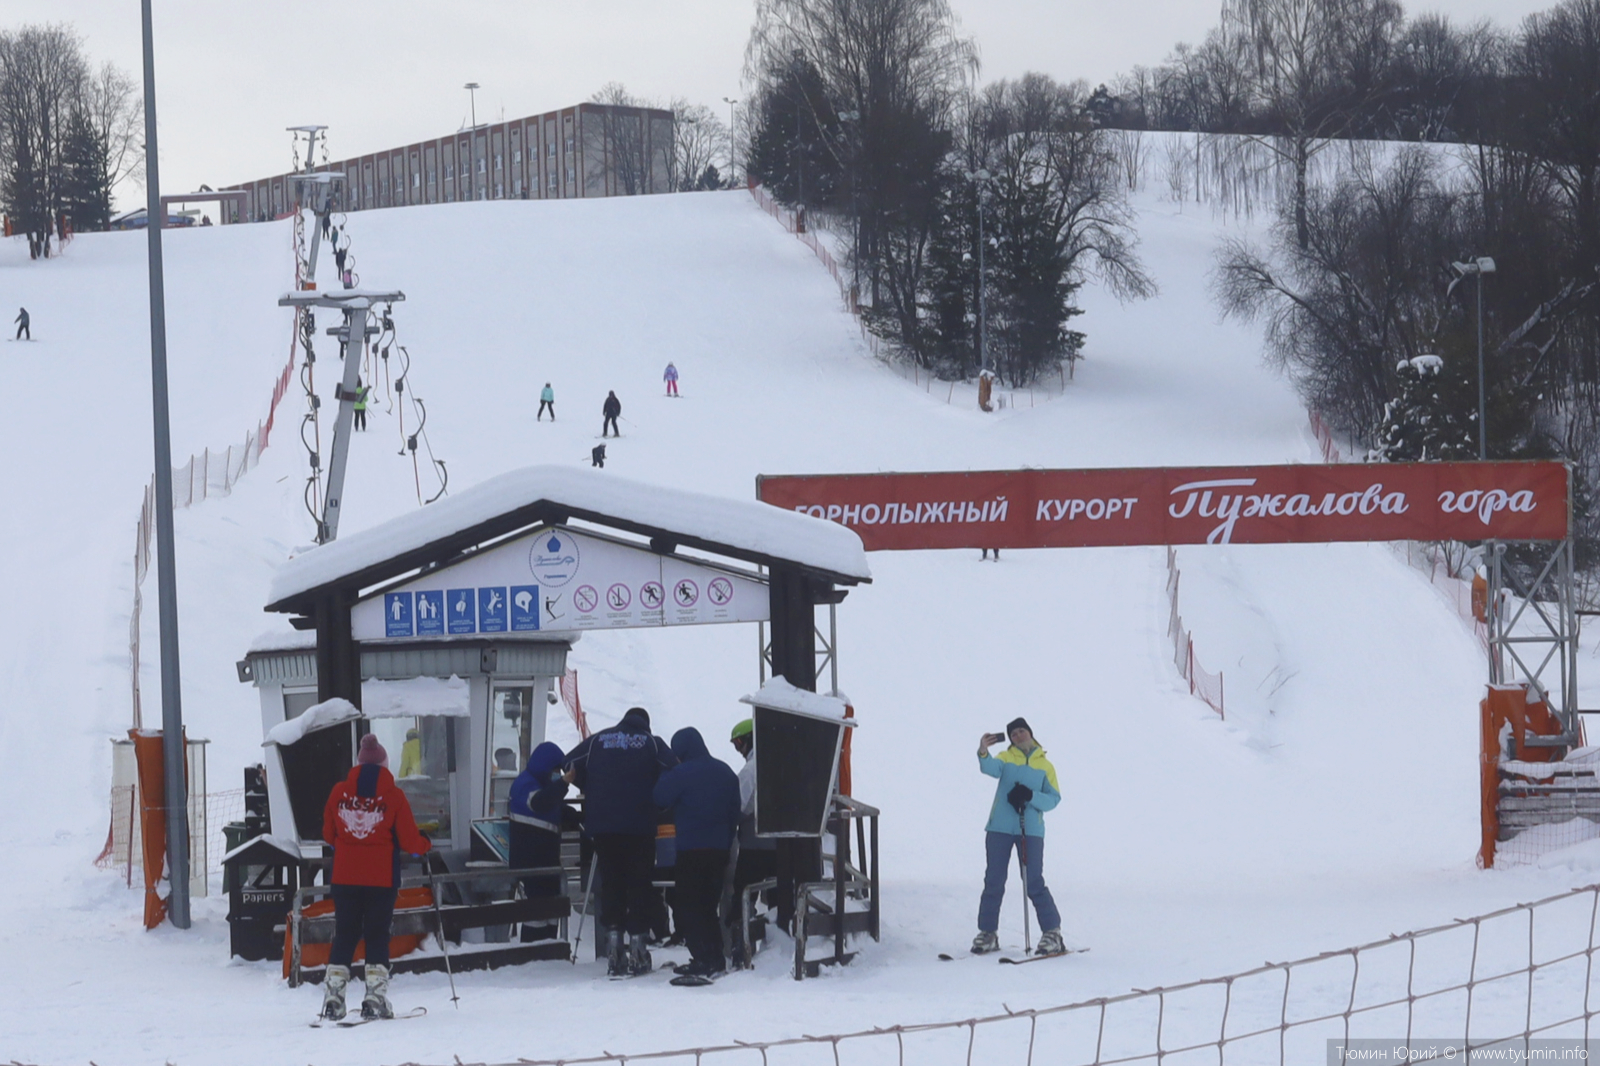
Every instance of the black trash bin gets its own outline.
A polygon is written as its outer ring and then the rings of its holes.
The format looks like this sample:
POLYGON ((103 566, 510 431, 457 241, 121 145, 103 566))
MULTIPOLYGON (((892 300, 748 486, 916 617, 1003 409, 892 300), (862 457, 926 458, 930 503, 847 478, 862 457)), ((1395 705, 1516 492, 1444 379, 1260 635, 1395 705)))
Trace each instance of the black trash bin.
POLYGON ((223 859, 225 881, 229 889, 230 954, 249 960, 278 960, 283 957, 284 935, 294 896, 301 882, 303 863, 297 849, 270 836, 259 836, 228 852, 223 859))

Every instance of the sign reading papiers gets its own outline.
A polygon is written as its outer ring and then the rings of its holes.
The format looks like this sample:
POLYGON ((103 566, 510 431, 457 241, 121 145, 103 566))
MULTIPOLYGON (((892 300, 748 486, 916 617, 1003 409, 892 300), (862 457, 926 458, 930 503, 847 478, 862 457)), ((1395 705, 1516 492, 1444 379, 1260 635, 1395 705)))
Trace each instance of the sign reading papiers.
POLYGON ((755 577, 708 564, 656 552, 601 535, 573 532, 563 527, 547 527, 444 567, 359 603, 352 609, 353 636, 357 641, 642 627, 767 620, 769 607, 766 584, 755 577))

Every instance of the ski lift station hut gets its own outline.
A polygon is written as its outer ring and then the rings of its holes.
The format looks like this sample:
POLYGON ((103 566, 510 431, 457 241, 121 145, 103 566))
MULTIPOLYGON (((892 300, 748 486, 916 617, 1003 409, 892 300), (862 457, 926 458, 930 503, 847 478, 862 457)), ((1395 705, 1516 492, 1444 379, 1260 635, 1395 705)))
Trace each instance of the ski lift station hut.
MULTIPOLYGON (((539 466, 508 472, 415 512, 305 551, 278 569, 266 611, 288 614, 294 631, 260 638, 239 665, 240 678, 260 690, 271 839, 309 864, 322 857, 321 818, 326 796, 352 765, 356 743, 365 732, 377 732, 420 825, 440 849, 481 859, 492 819, 505 816, 509 782, 545 735, 546 711, 573 645, 585 631, 734 622, 768 623, 772 675, 801 690, 815 690, 818 646, 815 607, 840 603, 849 588, 871 580, 861 539, 839 524, 761 503, 688 493, 584 470, 539 466)), ((783 751, 783 743, 758 744, 758 767, 773 765, 773 779, 792 781, 796 764, 811 767, 793 795, 837 799, 838 739, 830 752, 783 751)), ((756 816, 772 836, 809 837, 815 855, 824 818, 779 810, 779 798, 763 786, 756 816), (781 824, 815 826, 801 833, 781 824)), ((800 859, 799 881, 819 876, 817 864, 800 859)), ((789 732, 799 745, 816 730, 789 732)), ((759 719, 764 705, 786 702, 754 698, 759 719)))

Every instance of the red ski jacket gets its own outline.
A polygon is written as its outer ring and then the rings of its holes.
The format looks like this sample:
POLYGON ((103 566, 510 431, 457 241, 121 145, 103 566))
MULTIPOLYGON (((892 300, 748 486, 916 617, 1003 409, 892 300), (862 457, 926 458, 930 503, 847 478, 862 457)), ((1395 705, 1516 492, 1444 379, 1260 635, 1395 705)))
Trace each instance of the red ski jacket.
POLYGON ((332 789, 324 811, 324 840, 334 848, 332 884, 389 887, 399 887, 399 853, 423 854, 431 850, 431 842, 418 830, 408 800, 388 770, 374 763, 354 766, 345 780, 332 789))

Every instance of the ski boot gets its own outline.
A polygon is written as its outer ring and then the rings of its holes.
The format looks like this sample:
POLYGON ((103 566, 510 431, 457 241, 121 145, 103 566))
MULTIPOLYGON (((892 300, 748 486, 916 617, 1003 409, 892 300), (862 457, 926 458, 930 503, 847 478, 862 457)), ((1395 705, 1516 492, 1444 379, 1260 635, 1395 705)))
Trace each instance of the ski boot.
POLYGON ((973 941, 970 949, 971 953, 980 955, 992 953, 998 951, 1000 947, 996 931, 980 931, 973 941))
POLYGON ((345 1001, 346 991, 350 976, 350 972, 348 966, 329 965, 326 970, 324 980, 324 1001, 321 1012, 321 1017, 326 1020, 336 1022, 343 1019, 347 1013, 345 1001))
POLYGON ((623 947, 621 930, 610 930, 607 935, 607 976, 614 978, 629 976, 628 962, 623 947))
POLYGON ((646 938, 644 934, 632 934, 630 938, 628 965, 628 971, 630 975, 640 975, 650 972, 652 968, 652 959, 646 943, 646 938))
POLYGON ((361 1014, 364 1019, 391 1019, 395 1016, 392 1007, 386 997, 390 975, 388 967, 368 963, 365 968, 365 995, 362 1003, 361 1014))
POLYGON ((1060 928, 1043 931, 1034 953, 1038 956, 1045 956, 1063 954, 1068 950, 1064 942, 1060 928))

